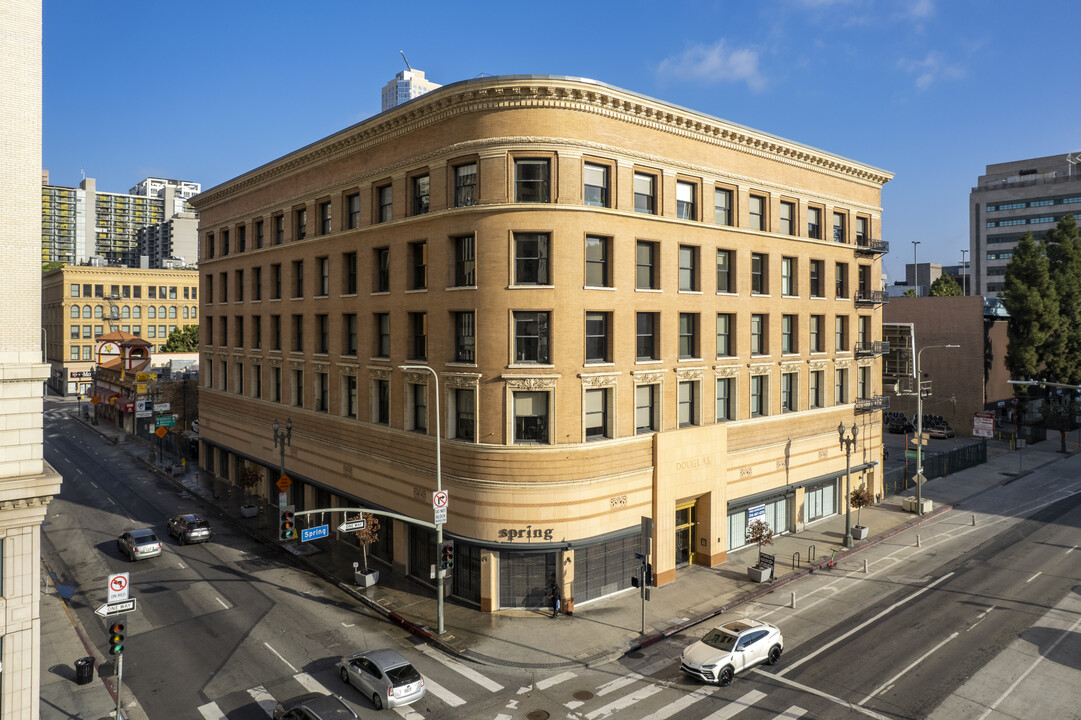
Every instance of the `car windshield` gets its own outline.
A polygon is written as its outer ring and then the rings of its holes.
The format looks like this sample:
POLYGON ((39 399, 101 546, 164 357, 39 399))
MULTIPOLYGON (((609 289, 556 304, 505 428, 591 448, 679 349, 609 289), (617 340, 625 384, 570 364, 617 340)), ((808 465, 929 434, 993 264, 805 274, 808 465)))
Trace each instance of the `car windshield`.
POLYGON ((705 644, 718 649, 728 651, 732 649, 736 640, 736 636, 724 631, 719 628, 715 628, 708 633, 702 640, 705 644))
POLYGON ((193 520, 189 522, 189 526, 194 529, 199 529, 208 527, 208 523, 204 520, 193 520))
POLYGON ((386 673, 393 686, 400 686, 409 684, 418 681, 421 677, 411 664, 406 664, 387 670, 386 673))
POLYGON ((137 536, 134 537, 134 543, 138 545, 150 544, 157 543, 158 539, 155 534, 147 534, 149 535, 137 536))

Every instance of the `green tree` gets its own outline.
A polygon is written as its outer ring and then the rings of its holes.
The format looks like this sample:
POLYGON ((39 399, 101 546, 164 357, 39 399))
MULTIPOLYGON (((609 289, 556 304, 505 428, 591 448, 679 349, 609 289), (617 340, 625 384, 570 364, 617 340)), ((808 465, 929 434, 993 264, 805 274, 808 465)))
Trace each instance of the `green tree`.
POLYGON ((1075 219, 1068 214, 1055 227, 1044 235, 1043 242, 1047 256, 1051 283, 1056 292, 1060 325, 1058 330, 1048 341, 1044 355, 1045 377, 1056 382, 1076 385, 1081 382, 1081 241, 1075 219))
MULTIPOLYGON (((1010 316, 1007 326, 1009 340, 1005 356, 1005 364, 1012 377, 1020 379, 1037 379, 1044 369, 1047 349, 1056 342, 1054 338, 1061 326, 1057 294, 1050 276, 1050 265, 1043 243, 1036 244, 1031 233, 1026 233, 1020 240, 1006 269, 1002 301, 1010 316)), ((1015 386, 1018 397, 1024 396, 1024 386, 1015 386)))
POLYGON ((943 296, 961 296, 963 293, 962 289, 952 277, 948 275, 942 275, 931 284, 930 291, 930 295, 938 297, 943 296))
POLYGON ((903 294, 903 297, 918 297, 916 289, 912 288, 906 289, 903 294))
POLYGON ((199 344, 199 325, 187 325, 171 332, 163 348, 163 352, 197 352, 199 344))

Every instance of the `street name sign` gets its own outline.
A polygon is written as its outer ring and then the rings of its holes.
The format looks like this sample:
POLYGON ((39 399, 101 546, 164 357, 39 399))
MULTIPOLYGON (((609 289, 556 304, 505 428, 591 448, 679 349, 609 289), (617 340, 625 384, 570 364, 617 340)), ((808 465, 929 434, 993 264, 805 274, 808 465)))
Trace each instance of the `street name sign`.
POLYGON ((300 540, 305 541, 328 537, 329 535, 329 525, 322 525, 310 528, 302 529, 300 540))
POLYGON ((132 612, 136 610, 136 598, 129 599, 110 602, 102 605, 95 610, 95 613, 103 617, 108 617, 114 615, 132 612))
POLYGON ((362 530, 366 527, 366 522, 363 518, 358 520, 351 520, 343 522, 338 527, 339 532, 350 532, 362 530))

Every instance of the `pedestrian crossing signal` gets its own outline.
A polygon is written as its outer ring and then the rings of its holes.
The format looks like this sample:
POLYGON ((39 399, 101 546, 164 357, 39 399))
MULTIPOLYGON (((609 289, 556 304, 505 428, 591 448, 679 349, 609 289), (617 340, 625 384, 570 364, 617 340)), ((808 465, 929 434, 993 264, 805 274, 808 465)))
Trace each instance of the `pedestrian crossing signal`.
POLYGON ((286 541, 296 538, 295 519, 295 507, 291 505, 279 508, 279 541, 286 541))
POLYGON ((454 549, 452 540, 441 543, 440 552, 441 567, 444 569, 449 570, 453 568, 454 560, 454 549))
POLYGON ((124 631, 125 627, 122 623, 113 623, 109 629, 109 655, 120 655, 123 651, 124 631))

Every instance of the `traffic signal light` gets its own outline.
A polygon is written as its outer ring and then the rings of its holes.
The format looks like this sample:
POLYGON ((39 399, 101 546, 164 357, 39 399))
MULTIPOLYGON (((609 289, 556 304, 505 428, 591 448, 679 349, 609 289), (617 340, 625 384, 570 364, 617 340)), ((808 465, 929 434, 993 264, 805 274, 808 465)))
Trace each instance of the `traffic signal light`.
POLYGON ((444 541, 440 547, 440 554, 441 568, 449 570, 453 568, 454 560, 454 552, 453 541, 444 541))
POLYGON ((291 505, 279 507, 279 540, 284 541, 295 539, 296 535, 295 518, 295 507, 291 505))
POLYGON ((121 623, 113 623, 109 629, 109 655, 118 655, 123 652, 124 628, 126 627, 121 623))

